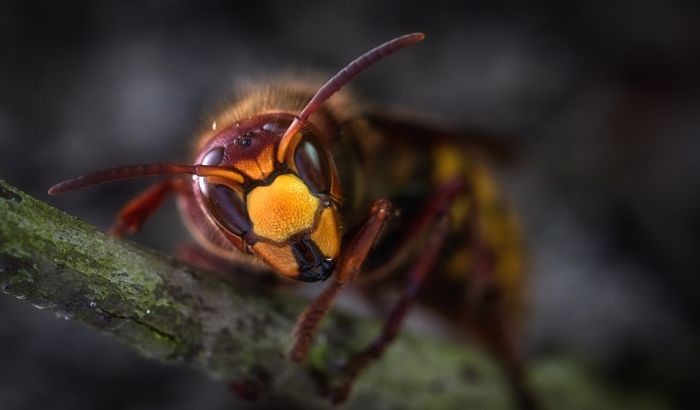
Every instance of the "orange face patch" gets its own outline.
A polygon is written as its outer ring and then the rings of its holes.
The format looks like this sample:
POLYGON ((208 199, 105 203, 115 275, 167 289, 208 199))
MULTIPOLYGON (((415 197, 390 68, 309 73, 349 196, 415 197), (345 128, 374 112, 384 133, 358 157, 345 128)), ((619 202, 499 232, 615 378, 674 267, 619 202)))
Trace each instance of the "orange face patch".
POLYGON ((263 242, 259 242, 253 245, 253 249, 256 255, 266 262, 268 265, 273 267, 276 271, 284 276, 295 279, 299 276, 299 272, 297 262, 292 253, 292 248, 288 245, 275 245, 263 242))
POLYGON ((240 160, 235 163, 235 168, 239 170, 251 178, 256 179, 264 179, 274 170, 273 153, 273 145, 269 145, 263 149, 255 159, 246 159, 240 160))
POLYGON ((253 189, 247 196, 247 203, 248 213, 253 226, 253 231, 257 236, 277 242, 283 242, 291 236, 304 230, 310 229, 313 225, 317 210, 320 205, 320 200, 312 194, 306 185, 297 176, 290 174, 279 175, 269 186, 259 186, 253 189))
POLYGON ((335 258, 338 254, 340 250, 340 234, 337 220, 334 209, 330 208, 327 208, 322 211, 318 225, 310 236, 311 240, 316 244, 326 258, 331 259, 335 258))

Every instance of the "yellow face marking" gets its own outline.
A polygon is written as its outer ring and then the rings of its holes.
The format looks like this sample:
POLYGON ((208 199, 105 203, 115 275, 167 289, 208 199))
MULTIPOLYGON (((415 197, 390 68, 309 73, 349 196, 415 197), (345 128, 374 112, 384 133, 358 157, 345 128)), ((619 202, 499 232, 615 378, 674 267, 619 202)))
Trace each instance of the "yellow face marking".
POLYGON ((273 146, 271 145, 263 149, 256 159, 246 159, 237 161, 234 165, 237 169, 244 173, 251 178, 256 179, 264 179, 274 170, 273 153, 273 146))
POLYGON ((257 161, 250 159, 241 160, 237 161, 234 165, 236 169, 240 170, 241 172, 245 174, 249 177, 253 179, 261 179, 265 177, 258 166, 257 161))
POLYGON ((276 271, 284 276, 295 279, 299 276, 297 263, 289 245, 275 245, 263 242, 259 242, 253 245, 253 249, 256 255, 266 262, 269 266, 273 267, 276 271))
POLYGON ((311 240, 315 243, 326 258, 333 259, 336 257, 340 249, 340 234, 337 219, 335 215, 335 211, 331 208, 327 208, 322 211, 318 225, 310 236, 311 240))
POLYGON ((253 226, 253 230, 256 235, 277 242, 282 242, 286 240, 292 235, 312 227, 314 223, 314 218, 317 210, 320 205, 320 200, 314 196, 299 178, 291 174, 284 174, 279 176, 268 186, 260 186, 253 189, 247 196, 247 202, 248 212, 253 226))
POLYGON ((273 162, 274 152, 273 145, 269 145, 264 149, 263 149, 257 158, 257 162, 260 169, 262 173, 266 176, 270 174, 274 169, 274 160, 273 162))

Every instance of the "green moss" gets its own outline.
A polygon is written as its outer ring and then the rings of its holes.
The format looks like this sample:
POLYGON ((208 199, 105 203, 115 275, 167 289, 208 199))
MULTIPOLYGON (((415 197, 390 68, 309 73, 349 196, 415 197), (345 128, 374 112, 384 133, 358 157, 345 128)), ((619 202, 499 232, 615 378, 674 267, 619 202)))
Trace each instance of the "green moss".
MULTIPOLYGON (((284 355, 290 346, 292 325, 306 302, 284 292, 259 288, 248 283, 222 280, 217 276, 191 270, 155 253, 128 242, 110 237, 74 218, 66 215, 0 181, 0 282, 3 292, 83 322, 113 336, 147 356, 192 367, 218 379, 251 379, 262 384, 271 400, 305 408, 327 408, 327 399, 323 397, 324 388, 331 384, 340 364, 374 338, 380 329, 379 324, 337 313, 330 315, 314 344, 307 363, 300 365, 287 361, 284 355)), ((400 409, 503 409, 512 407, 503 375, 482 351, 471 346, 410 335, 404 332, 379 361, 373 364, 359 380, 347 408, 400 409)), ((604 389, 575 362, 558 359, 537 364, 533 369, 533 383, 543 402, 553 409, 599 408, 603 409, 630 408, 661 409, 663 404, 638 395, 624 395, 604 389)))

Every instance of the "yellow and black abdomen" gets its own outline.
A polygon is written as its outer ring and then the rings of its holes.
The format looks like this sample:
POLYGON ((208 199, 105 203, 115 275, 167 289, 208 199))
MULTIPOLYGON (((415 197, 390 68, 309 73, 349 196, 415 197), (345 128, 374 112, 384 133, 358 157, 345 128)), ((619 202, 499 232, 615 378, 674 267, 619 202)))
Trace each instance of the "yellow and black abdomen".
POLYGON ((467 320, 477 320, 478 310, 496 308, 488 304, 498 304, 497 310, 501 310, 514 318, 522 313, 525 264, 521 232, 513 211, 504 200, 489 169, 487 161, 476 152, 461 150, 454 145, 444 144, 436 147, 432 152, 434 160, 434 182, 439 184, 456 177, 464 179, 466 190, 454 202, 451 209, 454 241, 448 241, 439 276, 444 283, 463 283, 464 299, 454 304, 467 306, 467 320))
MULTIPOLYGON (((500 194, 495 180, 488 168, 488 161, 480 150, 466 148, 464 144, 438 139, 419 141, 403 139, 399 136, 379 135, 364 163, 364 191, 368 202, 380 198, 388 198, 399 209, 399 216, 378 248, 376 253, 391 253, 403 245, 407 234, 441 184, 454 180, 461 180, 466 188, 454 201, 450 208, 451 230, 437 265, 428 276, 418 298, 453 321, 473 323, 488 319, 479 317, 483 311, 498 311, 517 321, 523 309, 522 293, 525 267, 520 230, 513 213, 500 194)), ((387 259, 387 255, 378 254, 369 259, 376 264, 387 259)), ((392 278, 401 279, 400 271, 392 278)))

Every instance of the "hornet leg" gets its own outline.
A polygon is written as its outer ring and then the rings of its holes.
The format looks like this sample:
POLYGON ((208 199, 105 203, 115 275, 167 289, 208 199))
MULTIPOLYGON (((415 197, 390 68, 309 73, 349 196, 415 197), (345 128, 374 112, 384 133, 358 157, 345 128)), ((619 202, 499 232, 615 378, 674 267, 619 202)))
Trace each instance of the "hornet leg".
POLYGON ((408 280, 400 298, 392 310, 379 336, 364 349, 350 358, 341 371, 340 380, 332 390, 332 400, 334 404, 339 404, 346 400, 350 393, 354 382, 360 373, 381 356, 398 335, 411 306, 423 284, 426 277, 438 259, 439 255, 450 229, 449 210, 453 200, 462 189, 462 184, 454 182, 443 185, 433 201, 424 212, 423 223, 430 223, 427 239, 419 257, 415 262, 408 274, 408 280))
POLYGON ((158 209, 167 195, 174 192, 178 192, 181 182, 180 180, 170 179, 158 182, 150 186, 145 190, 126 204, 120 211, 115 222, 109 231, 112 235, 120 237, 126 234, 133 234, 139 231, 144 222, 158 209))
POLYGON ((333 305, 338 295, 347 283, 351 282, 359 273, 361 267, 378 236, 383 225, 390 215, 392 205, 386 200, 378 200, 373 205, 365 222, 350 243, 346 251, 342 255, 333 280, 315 300, 302 312, 295 326, 293 346, 288 355, 291 359, 298 362, 304 360, 311 345, 315 334, 322 320, 333 305))

